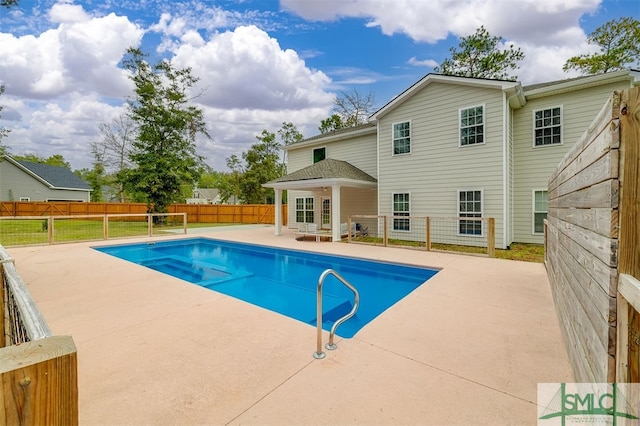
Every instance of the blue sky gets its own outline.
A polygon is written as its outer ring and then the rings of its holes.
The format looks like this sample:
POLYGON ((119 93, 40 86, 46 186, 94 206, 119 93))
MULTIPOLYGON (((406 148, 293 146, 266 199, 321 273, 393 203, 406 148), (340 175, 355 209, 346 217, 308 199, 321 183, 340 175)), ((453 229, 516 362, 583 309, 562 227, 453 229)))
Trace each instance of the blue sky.
POLYGON ((0 125, 13 130, 3 142, 15 154, 33 153, 45 157, 60 153, 75 169, 92 166, 91 142, 100 141, 99 123, 110 123, 124 113, 123 100, 132 94, 132 84, 118 64, 128 46, 140 47, 154 59, 166 58, 179 68, 190 66, 200 81, 197 89, 203 93, 193 101, 203 109, 212 139, 198 139, 198 149, 214 169, 226 171, 225 158, 246 151, 263 129, 276 132, 283 122, 293 122, 306 138, 315 135, 320 121, 330 115, 333 98, 343 90, 374 94, 377 106, 381 106, 428 73, 449 55, 449 48, 459 45, 459 38, 473 33, 481 25, 524 51, 525 58, 516 74, 525 85, 577 76, 562 72, 562 65, 568 57, 590 51, 586 35, 609 20, 629 16, 640 19, 640 0, 178 0, 20 0, 20 7, 0 11, 0 83, 6 85, 6 93, 0 97, 1 112, 0 125))

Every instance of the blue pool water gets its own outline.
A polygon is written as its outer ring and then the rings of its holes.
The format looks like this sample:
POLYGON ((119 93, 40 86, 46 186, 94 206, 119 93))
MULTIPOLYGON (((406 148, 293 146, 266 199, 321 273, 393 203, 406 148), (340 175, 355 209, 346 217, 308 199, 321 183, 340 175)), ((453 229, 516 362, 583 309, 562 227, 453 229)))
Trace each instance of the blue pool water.
MULTIPOLYGON (((437 270, 413 266, 395 264, 254 245, 222 241, 204 238, 195 238, 184 240, 96 247, 96 250, 124 259, 285 315, 316 327, 316 294, 318 279, 322 272, 329 268, 333 269, 358 289, 360 296, 360 305, 356 315, 338 327, 336 334, 345 337, 352 337, 366 324, 433 276, 437 270)), ((323 283, 323 329, 329 330, 335 321, 349 312, 353 305, 353 293, 330 274, 323 283)))

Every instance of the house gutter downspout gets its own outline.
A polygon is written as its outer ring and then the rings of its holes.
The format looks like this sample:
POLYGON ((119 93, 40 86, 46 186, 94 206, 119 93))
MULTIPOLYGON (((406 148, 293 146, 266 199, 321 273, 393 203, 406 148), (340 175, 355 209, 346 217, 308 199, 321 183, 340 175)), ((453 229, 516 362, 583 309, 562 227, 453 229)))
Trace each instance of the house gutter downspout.
POLYGON ((509 104, 512 99, 522 94, 522 87, 518 86, 515 93, 508 97, 506 92, 503 92, 505 100, 503 107, 503 238, 502 248, 508 247, 507 239, 512 234, 508 228, 513 228, 512 219, 512 214, 513 210, 511 204, 512 200, 511 193, 513 182, 509 185, 509 166, 512 160, 512 152, 509 151, 510 132, 511 130, 510 125, 511 109, 509 104))

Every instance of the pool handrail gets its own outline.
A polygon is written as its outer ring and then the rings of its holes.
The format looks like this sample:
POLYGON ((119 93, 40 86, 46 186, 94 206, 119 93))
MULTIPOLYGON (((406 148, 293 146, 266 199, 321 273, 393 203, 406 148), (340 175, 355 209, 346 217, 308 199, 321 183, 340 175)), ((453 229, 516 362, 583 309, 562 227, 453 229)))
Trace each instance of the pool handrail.
POLYGON ((354 304, 350 312, 335 322, 330 330, 329 341, 325 347, 329 350, 333 350, 337 348, 337 346, 333 341, 336 330, 338 326, 349 319, 354 316, 359 306, 359 293, 357 289, 333 269, 326 269, 320 276, 318 280, 317 291, 317 349, 313 356, 317 359, 321 359, 326 356, 322 349, 322 288, 325 278, 329 275, 333 275, 354 293, 354 304))

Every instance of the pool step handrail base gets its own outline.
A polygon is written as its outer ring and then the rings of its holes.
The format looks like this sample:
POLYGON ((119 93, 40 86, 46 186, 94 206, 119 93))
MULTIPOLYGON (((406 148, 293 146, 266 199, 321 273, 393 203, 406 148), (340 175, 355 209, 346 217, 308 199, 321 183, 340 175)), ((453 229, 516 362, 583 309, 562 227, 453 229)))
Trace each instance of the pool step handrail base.
POLYGON ((359 293, 357 289, 333 269, 326 269, 320 276, 318 280, 317 291, 317 351, 312 355, 317 359, 321 359, 325 357, 325 354, 322 350, 322 289, 325 278, 329 275, 333 275, 354 293, 354 303, 350 312, 336 321, 331 328, 329 335, 329 341, 326 346, 326 349, 330 350, 334 350, 338 347, 333 341, 336 330, 338 326, 349 319, 354 316, 359 306, 359 293))

